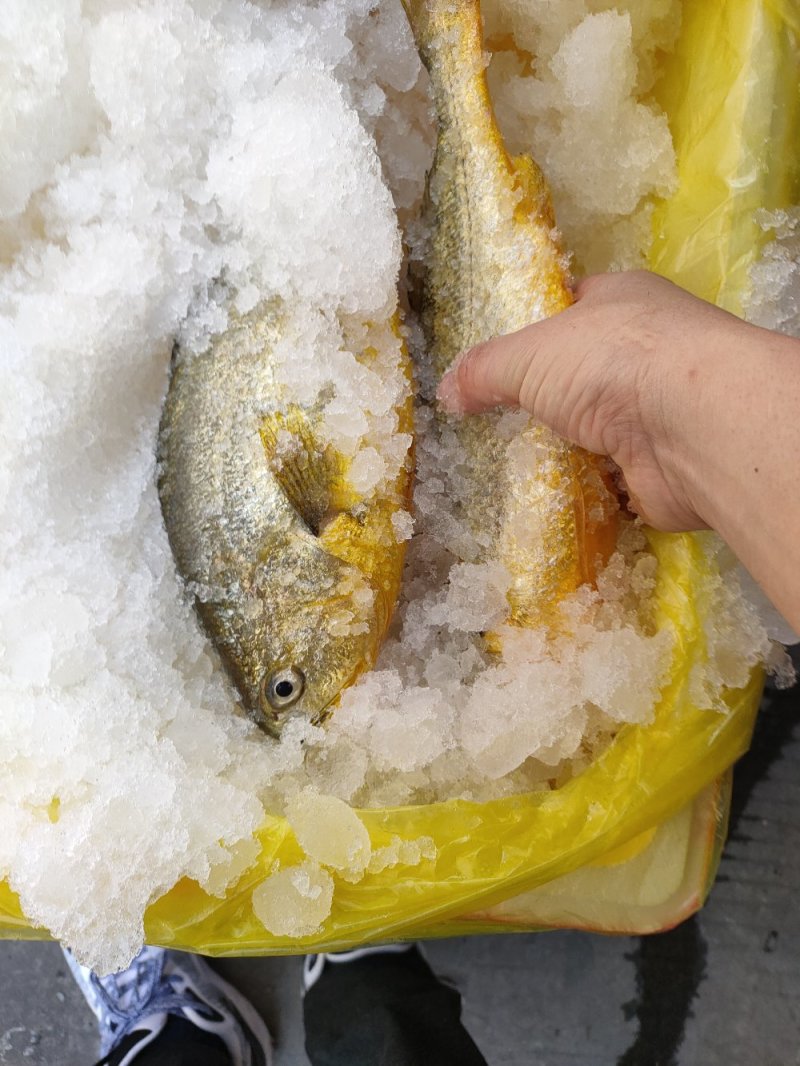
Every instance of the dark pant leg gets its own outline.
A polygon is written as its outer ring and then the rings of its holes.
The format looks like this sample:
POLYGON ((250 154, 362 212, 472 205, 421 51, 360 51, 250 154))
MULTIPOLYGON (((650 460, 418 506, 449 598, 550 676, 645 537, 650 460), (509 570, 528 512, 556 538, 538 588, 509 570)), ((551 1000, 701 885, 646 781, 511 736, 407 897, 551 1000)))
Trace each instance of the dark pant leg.
POLYGON ((458 992, 441 983, 415 947, 402 953, 368 955, 345 963, 328 963, 318 981, 306 994, 304 1001, 305 1039, 307 1052, 313 1066, 486 1066, 486 1061, 461 1023, 461 1001, 458 992))
MULTIPOLYGON (((198 1028, 182 1018, 170 1016, 162 1033, 135 1057, 135 1066, 232 1066, 231 1059, 221 1039, 198 1028)), ((117 1066, 138 1040, 134 1034, 125 1038, 119 1047, 97 1066, 117 1066)))

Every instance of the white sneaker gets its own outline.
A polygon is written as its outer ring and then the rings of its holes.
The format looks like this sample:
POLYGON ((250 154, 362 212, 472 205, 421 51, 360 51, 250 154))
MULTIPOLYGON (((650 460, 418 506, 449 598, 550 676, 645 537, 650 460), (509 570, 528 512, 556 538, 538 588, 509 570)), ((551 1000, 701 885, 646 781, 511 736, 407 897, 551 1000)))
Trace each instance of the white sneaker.
POLYGON ((130 1034, 141 1034, 141 1038, 128 1050, 119 1066, 130 1066, 144 1047, 152 1043, 163 1030, 170 1014, 183 1018, 204 1031, 219 1037, 230 1055, 232 1066, 272 1066, 271 1038, 267 1027, 248 1000, 219 976, 201 957, 159 948, 145 947, 126 970, 101 978, 86 967, 80 966, 69 951, 63 950, 71 970, 98 1022, 101 1040, 101 1054, 104 1058, 130 1034))

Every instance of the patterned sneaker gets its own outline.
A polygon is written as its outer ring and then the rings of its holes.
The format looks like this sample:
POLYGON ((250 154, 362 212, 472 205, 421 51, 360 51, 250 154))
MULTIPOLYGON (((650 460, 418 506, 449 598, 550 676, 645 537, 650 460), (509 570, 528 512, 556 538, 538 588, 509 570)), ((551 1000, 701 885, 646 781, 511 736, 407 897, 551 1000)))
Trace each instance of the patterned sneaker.
POLYGON ((157 948, 145 947, 126 970, 102 978, 80 965, 66 948, 64 954, 74 977, 98 1021, 103 1062, 116 1050, 124 1052, 121 1058, 114 1056, 115 1066, 132 1066, 141 1051, 165 1030, 169 1014, 185 1020, 203 1032, 219 1039, 229 1055, 232 1066, 272 1066, 271 1037, 266 1026, 249 1001, 218 975, 198 956, 157 948))

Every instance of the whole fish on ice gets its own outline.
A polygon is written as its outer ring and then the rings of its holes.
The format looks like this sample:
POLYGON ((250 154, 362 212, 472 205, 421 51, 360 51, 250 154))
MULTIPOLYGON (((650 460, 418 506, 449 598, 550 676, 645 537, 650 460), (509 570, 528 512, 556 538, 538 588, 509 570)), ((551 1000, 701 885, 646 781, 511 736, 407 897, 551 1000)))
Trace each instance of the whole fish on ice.
MULTIPOLYGON (((368 496, 354 490, 348 479, 349 461, 323 440, 321 400, 306 407, 290 401, 276 381, 274 351, 281 337, 286 315, 279 301, 267 301, 243 317, 231 312, 228 328, 199 353, 176 349, 159 432, 159 492, 164 519, 177 568, 195 598, 196 609, 252 717, 267 731, 277 737, 290 716, 300 715, 318 724, 329 714, 340 692, 374 662, 392 615, 399 588, 405 545, 396 536, 391 518, 409 504, 410 460, 387 490, 368 496)), ((408 398, 396 409, 398 433, 411 431, 410 387, 408 398)), ((358 358, 368 364, 376 353, 368 347, 358 358)), ((404 348, 400 356, 409 383, 410 373, 404 348)))
MULTIPOLYGON (((560 312, 572 302, 564 253, 558 243, 549 192, 541 172, 530 157, 510 158, 496 123, 486 81, 479 0, 403 0, 423 63, 428 68, 438 126, 436 154, 428 180, 427 213, 430 235, 424 258, 423 327, 435 376, 440 379, 459 353, 477 343, 560 312)), ((591 579, 614 548, 618 503, 607 487, 599 461, 531 420, 511 442, 498 429, 498 414, 467 417, 451 424, 467 458, 470 492, 461 514, 487 549, 484 557, 500 560, 510 573, 509 622, 517 626, 557 625, 558 601, 591 579)), ((497 640, 489 634, 489 644, 497 650, 497 640)))

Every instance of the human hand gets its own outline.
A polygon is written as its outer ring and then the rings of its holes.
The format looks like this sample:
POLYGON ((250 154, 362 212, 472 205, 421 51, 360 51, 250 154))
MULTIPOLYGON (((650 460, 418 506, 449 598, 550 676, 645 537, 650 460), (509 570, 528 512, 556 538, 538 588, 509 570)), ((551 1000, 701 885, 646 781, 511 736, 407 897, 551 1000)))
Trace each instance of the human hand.
POLYGON ((800 630, 800 340, 753 326, 696 298, 652 273, 638 272, 594 276, 578 285, 575 304, 562 313, 510 335, 493 339, 468 351, 440 382, 439 399, 447 410, 472 413, 503 404, 521 406, 557 432, 590 451, 610 456, 623 472, 633 508, 654 527, 671 532, 711 527, 721 534, 786 618, 800 630))
POLYGON ((609 456, 622 469, 632 508, 657 529, 675 531, 703 528, 712 522, 702 488, 694 475, 693 461, 698 427, 709 418, 703 410, 703 383, 707 370, 726 355, 742 330, 752 329, 733 316, 697 298, 655 274, 641 271, 593 276, 578 284, 575 304, 558 315, 469 349, 443 379, 437 395, 443 407, 453 413, 479 412, 502 404, 522 407, 559 434, 591 452, 609 456))

